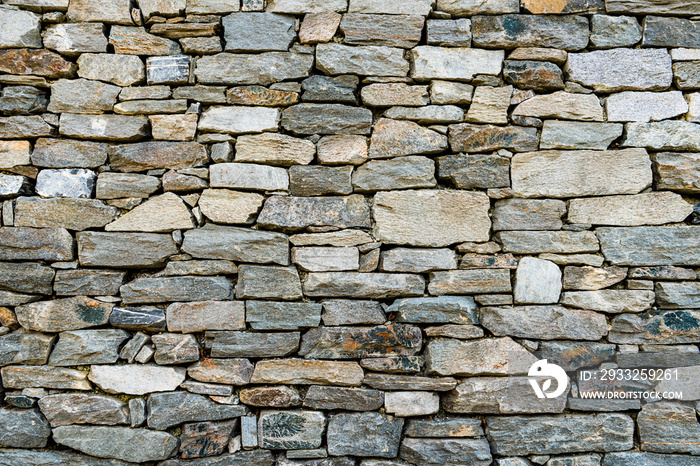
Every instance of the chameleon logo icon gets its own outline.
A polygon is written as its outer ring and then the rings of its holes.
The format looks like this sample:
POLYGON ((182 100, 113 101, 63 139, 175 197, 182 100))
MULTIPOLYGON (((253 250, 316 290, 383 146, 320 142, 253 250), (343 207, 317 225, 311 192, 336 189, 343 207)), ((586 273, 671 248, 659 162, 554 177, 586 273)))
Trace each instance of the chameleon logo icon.
POLYGON ((529 381, 538 398, 555 398, 563 394, 566 390, 568 382, 568 378, 566 372, 559 366, 548 362, 546 358, 535 362, 528 371, 529 381), (557 384, 556 391, 547 392, 551 385, 552 378, 556 380, 557 384), (537 381, 543 377, 551 377, 544 381, 541 388, 537 381))

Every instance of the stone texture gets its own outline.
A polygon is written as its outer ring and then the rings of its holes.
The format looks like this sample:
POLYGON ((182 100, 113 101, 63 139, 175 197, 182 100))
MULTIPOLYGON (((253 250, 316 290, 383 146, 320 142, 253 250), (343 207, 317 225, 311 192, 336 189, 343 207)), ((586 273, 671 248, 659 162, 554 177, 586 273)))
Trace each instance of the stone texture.
POLYGON ((310 387, 304 399, 303 406, 315 409, 333 410, 337 409, 355 411, 371 411, 379 408, 383 405, 384 399, 384 394, 377 390, 334 387, 328 387, 315 385, 310 387))
POLYGON ((98 200, 63 198, 41 199, 37 198, 21 197, 16 200, 15 213, 15 225, 20 227, 51 228, 59 227, 79 231, 91 228, 99 228, 114 220, 118 212, 116 208, 107 206, 98 200))
POLYGON ((236 295, 237 299, 274 298, 285 300, 292 300, 302 298, 301 283, 296 269, 292 267, 266 266, 243 265, 239 267, 239 280, 236 289, 236 295))
POLYGON ((447 148, 447 138, 439 133, 420 127, 417 123, 385 119, 380 119, 376 124, 372 135, 369 158, 386 158, 395 156, 417 154, 432 154, 441 152, 447 148), (396 141, 401 141, 400 145, 396 141))
POLYGON ((317 104, 303 103, 286 108, 282 114, 281 126, 292 133, 305 135, 312 134, 369 134, 371 130, 371 112, 367 109, 337 104, 317 104))
MULTIPOLYGON (((253 365, 246 359, 209 359, 194 364, 188 367, 188 375, 194 379, 202 382, 211 383, 221 383, 233 385, 246 385, 250 380, 253 370, 253 365)), ((264 355, 262 351, 260 355, 264 355)))
POLYGON ((318 384, 328 384, 344 386, 360 386, 364 377, 362 369, 356 362, 349 362, 318 361, 295 359, 283 359, 281 360, 266 360, 260 361, 256 364, 251 383, 271 383, 313 385, 318 384))
POLYGON ((340 24, 340 30, 344 35, 344 43, 352 45, 401 47, 408 48, 414 47, 420 40, 425 18, 417 15, 376 15, 350 12, 344 15, 340 24))
POLYGON ((292 42, 296 38, 295 21, 293 17, 270 13, 261 13, 241 12, 230 14, 223 19, 225 50, 229 52, 240 52, 287 51, 292 42))
POLYGON ((230 107, 211 107, 203 113, 198 125, 199 130, 205 132, 228 133, 232 134, 251 133, 256 133, 266 131, 273 131, 277 129, 280 117, 279 110, 270 108, 230 107))
POLYGON ((428 45, 461 47, 470 47, 471 43, 471 20, 464 18, 453 20, 428 20, 426 24, 427 26, 427 41, 428 45))
POLYGON ((504 251, 516 254, 555 253, 555 254, 568 253, 598 252, 599 248, 599 244, 595 234, 591 232, 561 231, 530 231, 526 232, 516 231, 498 232, 497 237, 502 243, 504 251))
MULTIPOLYGON (((505 335, 523 338, 598 340, 607 334, 607 322, 604 315, 589 311, 578 311, 559 306, 525 306, 521 307, 486 307, 481 310, 481 324, 495 335, 501 336, 505 335)), ((596 293, 594 292, 578 292, 582 293, 596 293)))
POLYGON ((651 120, 655 121, 668 119, 688 112, 688 105, 680 91, 672 91, 664 93, 644 92, 625 92, 612 95, 606 99, 606 110, 609 121, 634 121, 647 122, 651 120))
POLYGON ((0 48, 4 49, 9 48, 42 48, 42 41, 40 31, 41 27, 40 22, 40 16, 31 12, 12 8, 13 7, 4 7, 0 9, 0 23, 3 27, 0 36, 0 48))
POLYGON ((700 177, 695 160, 698 158, 698 154, 671 153, 666 152, 656 154, 653 158, 656 177, 657 189, 669 189, 675 191, 687 193, 696 192, 700 191, 700 177))
POLYGON ((453 269, 457 268, 457 258, 453 251, 446 249, 423 249, 401 248, 395 248, 382 253, 380 263, 380 269, 389 272, 404 272, 421 273, 436 270, 453 269))
POLYGON ((89 266, 124 267, 128 268, 155 267, 163 265, 168 257, 177 253, 177 247, 169 235, 143 233, 119 233, 86 232, 77 234, 78 250, 80 264, 89 266))
POLYGON ((411 77, 420 81, 434 79, 456 80, 461 81, 473 79, 477 74, 496 75, 501 72, 504 52, 499 50, 492 51, 488 50, 465 48, 448 48, 428 46, 417 46, 409 52, 412 64, 411 77))
POLYGON ((610 342, 622 344, 675 344, 695 342, 699 339, 698 332, 700 317, 700 313, 693 310, 683 310, 681 311, 667 311, 657 315, 647 316, 631 314, 622 314, 613 319, 609 337, 610 342))
POLYGON ((149 395, 147 404, 148 410, 148 426, 153 429, 165 430, 172 426, 186 422, 193 422, 205 420, 217 421, 239 417, 245 412, 242 406, 218 404, 203 396, 184 392, 170 392, 168 393, 157 393, 149 395))
POLYGON ((285 265, 289 264, 288 236, 277 233, 249 230, 241 228, 210 225, 203 228, 186 232, 184 236, 183 250, 195 257, 206 259, 220 259, 259 263, 274 263, 285 265), (237 244, 235 248, 229 247, 231 243, 237 244))
POLYGON ((321 305, 317 303, 279 303, 260 301, 248 301, 246 305, 246 321, 251 324, 251 328, 262 330, 294 330, 306 327, 317 327, 320 323, 321 305))
POLYGON ((60 332, 58 341, 52 351, 48 363, 53 366, 69 366, 95 364, 105 364, 116 363, 119 353, 119 346, 130 336, 124 330, 102 329, 100 330, 83 330, 60 332))
POLYGON ((386 412, 399 417, 431 415, 437 413, 440 407, 440 396, 436 393, 418 391, 414 392, 389 392, 385 394, 385 406, 386 412))
POLYGON ((603 110, 596 96, 591 94, 574 94, 562 91, 551 94, 534 96, 520 104, 513 110, 513 115, 543 118, 558 118, 574 120, 593 121, 603 121, 603 110))
POLYGON ((414 326, 398 324, 390 324, 390 325, 366 328, 321 327, 309 330, 304 336, 299 351, 299 355, 312 359, 345 359, 365 357, 375 357, 387 354, 406 355, 414 355, 419 351, 422 345, 422 338, 419 328, 414 326))
POLYGON ((696 257, 697 227, 689 226, 670 226, 668 227, 635 227, 613 228, 598 228, 596 232, 600 241, 602 251, 606 259, 615 265, 647 266, 654 265, 697 265, 700 261, 700 257, 696 257))
POLYGON ((472 22, 473 42, 475 46, 482 46, 506 48, 525 47, 549 47, 567 50, 579 50, 585 48, 588 43, 589 35, 589 28, 588 21, 584 18, 576 16, 540 16, 505 15, 501 16, 476 16, 472 22))
POLYGON ((263 411, 258 420, 258 433, 260 446, 264 448, 292 450, 318 448, 322 442, 322 436, 325 430, 326 419, 322 412, 315 411, 263 411))
POLYGON ((47 362, 55 337, 40 333, 20 331, 16 331, 2 336, 0 336, 0 365, 4 366, 15 364, 42 365, 47 362))
POLYGON ((0 444, 4 447, 33 448, 42 448, 46 446, 48 437, 51 435, 51 429, 46 421, 37 409, 26 410, 4 409, 0 413, 0 419, 2 419, 2 428, 0 428, 0 444))
POLYGON ((659 308, 674 309, 681 309, 696 308, 700 307, 700 290, 696 282, 678 282, 674 283, 664 282, 656 282, 655 289, 659 308))
MULTIPOLYGON (((226 332, 209 332, 206 336, 205 345, 211 348, 211 354, 215 357, 273 357, 286 356, 296 351, 299 346, 300 334, 296 332, 266 333, 226 332)), ((198 372, 205 373, 197 377, 205 381, 215 382, 206 373, 207 369, 215 369, 215 362, 209 361, 208 366, 205 362, 198 372)), ((229 362, 239 364, 241 361, 227 360, 220 360, 219 364, 225 370, 229 362)), ((251 367, 246 363, 240 363, 244 366, 251 367)), ((246 381, 250 378, 248 373, 246 381)))
POLYGON ((352 168, 348 166, 339 167, 307 166, 297 165, 291 167, 289 171, 290 179, 290 193, 294 196, 330 195, 335 194, 348 194, 352 193, 352 184, 351 180, 352 168))
POLYGON ((565 88, 561 69, 553 63, 537 61, 521 60, 523 61, 509 60, 505 62, 504 73, 504 77, 508 83, 512 84, 521 89, 550 90, 557 90, 565 88))
POLYGON ((540 149, 570 149, 575 150, 582 149, 605 150, 609 148, 610 144, 622 135, 623 126, 620 124, 575 122, 554 120, 546 120, 543 125, 540 144, 540 149))
POLYGON ((238 163, 223 163, 212 165, 210 169, 210 185, 213 187, 249 189, 264 191, 287 190, 289 187, 289 175, 285 169, 278 167, 271 167, 263 165, 238 163))
POLYGON ((77 67, 71 62, 64 59, 58 54, 44 49, 40 50, 24 49, 11 49, 7 50, 0 50, 0 72, 24 75, 35 75, 50 78, 55 78, 70 77, 74 75, 77 67))
POLYGON ((116 53, 130 55, 175 55, 180 53, 181 49, 178 43, 172 40, 147 33, 143 28, 123 26, 113 26, 110 31, 109 42, 114 48, 116 53))
POLYGON ((322 301, 323 311, 322 317, 324 325, 331 326, 361 324, 380 324, 385 322, 386 318, 383 310, 379 303, 374 301, 352 300, 334 299, 322 301))
POLYGON ((449 140, 451 149, 456 152, 487 152, 502 149, 519 152, 536 150, 539 144, 536 128, 528 128, 517 126, 506 126, 476 125, 466 123, 449 126, 449 140))
POLYGON ((313 56, 301 54, 281 52, 267 52, 262 54, 236 54, 224 53, 201 57, 197 62, 194 74, 200 83, 209 84, 248 85, 253 84, 268 85, 280 81, 308 77, 313 63, 313 56))
POLYGON ((543 200, 509 199, 496 201, 493 212, 493 227, 494 231, 506 230, 557 230, 562 228, 562 224, 561 217, 566 213, 566 206, 563 201, 547 199, 543 200))
POLYGON ((414 296, 422 294, 425 288, 425 280, 418 275, 406 274, 374 273, 336 272, 328 272, 326 273, 310 273, 303 285, 305 296, 324 297, 371 298, 389 298, 403 296, 414 296))
POLYGON ((149 122, 147 118, 143 116, 109 115, 101 115, 97 116, 63 113, 60 119, 60 127, 59 131, 62 136, 73 137, 77 139, 90 139, 100 141, 128 142, 137 141, 146 137, 149 122))
POLYGON ((138 303, 159 303, 173 301, 200 301, 205 299, 220 300, 230 299, 233 294, 233 285, 227 278, 219 276, 207 277, 184 276, 182 277, 148 278, 139 278, 124 285, 120 288, 123 303, 127 304, 138 303))
POLYGON ((698 125, 690 122, 672 120, 668 121, 647 123, 630 123, 626 125, 626 139, 621 143, 625 146, 645 147, 654 150, 678 150, 693 151, 700 150, 700 141, 697 140, 696 133, 698 125))
POLYGON ((332 43, 318 45, 316 51, 316 66, 323 72, 330 75, 349 74, 383 76, 406 76, 409 70, 409 63, 404 58, 402 49, 384 46, 373 46, 355 47, 332 43))
POLYGON ((440 339, 429 342, 425 354, 428 373, 444 376, 452 375, 463 376, 524 374, 537 359, 523 347, 508 337, 477 340, 465 342, 453 339, 440 339))
POLYGON ((192 333, 210 330, 241 330, 245 328, 245 308, 243 302, 208 301, 186 303, 173 303, 167 307, 167 325, 169 331, 187 333, 192 333))
POLYGON ((127 404, 114 398, 105 396, 88 394, 57 394, 43 397, 38 401, 41 411, 53 427, 75 424, 97 424, 108 425, 127 424, 129 420, 127 404))
POLYGON ((79 77, 87 79, 106 81, 119 86, 128 86, 145 82, 145 70, 143 62, 139 57, 131 55, 127 55, 99 53, 82 53, 77 61, 79 77))
POLYGON ((388 83, 386 84, 371 84, 362 88, 361 93, 363 104, 369 106, 378 106, 378 107, 399 105, 406 106, 423 106, 430 103, 427 86, 411 86, 404 83, 388 83))
POLYGON ((92 386, 87 380, 88 372, 72 369, 58 368, 47 366, 38 366, 27 365, 23 366, 9 366, 2 368, 1 372, 3 383, 5 388, 23 389, 28 388, 43 388, 73 390, 91 390, 92 386))
POLYGON ((563 283, 564 289, 593 290, 597 290, 609 287, 623 280, 627 275, 627 269, 613 266, 600 268, 588 266, 576 267, 578 266, 568 266, 564 268, 563 283))
POLYGON ((641 312, 649 309, 654 301, 655 295, 652 291, 634 290, 599 290, 597 291, 573 291, 565 292, 562 297, 562 303, 573 307, 600 311, 610 313, 633 312, 641 312))
POLYGON ((189 211, 181 198, 171 192, 150 199, 104 227, 106 231, 131 231, 154 232, 167 232, 180 229, 190 229, 194 227, 189 211))
POLYGON ((700 432, 700 425, 697 420, 695 411, 692 407, 677 403, 664 402, 646 405, 639 414, 637 421, 639 426, 641 444, 641 448, 647 451, 670 453, 685 453, 698 454, 697 436, 700 432))
MULTIPOLYGON (((241 402, 247 405, 265 407, 287 408, 301 405, 301 399, 298 392, 293 388, 285 386, 273 386, 271 387, 258 387, 243 389, 240 393, 241 402)), ((314 388, 313 386, 310 391, 314 388)))
POLYGON ((519 303, 544 304, 554 303, 558 302, 560 293, 562 288, 561 278, 562 274, 558 266, 550 261, 529 257, 524 257, 519 261, 515 276, 514 293, 514 302, 519 303))
POLYGON ((271 133, 252 136, 242 136, 237 139, 235 162, 241 162, 260 163, 264 164, 284 166, 289 166, 298 164, 305 165, 309 164, 313 160, 316 150, 314 144, 310 141, 291 137, 276 133, 271 133))
POLYGON ((258 218, 258 224, 266 228, 288 230, 292 231, 312 227, 329 226, 342 228, 363 227, 369 227, 369 207, 366 200, 361 196, 355 195, 344 197, 306 197, 274 196, 267 199, 258 218))
POLYGON ((430 281, 428 288, 429 293, 433 295, 458 294, 487 293, 511 292, 510 272, 506 269, 468 269, 462 270, 431 272, 430 281))
POLYGON ((373 457, 392 458, 397 456, 404 420, 376 413, 344 413, 331 416, 329 421, 327 437, 329 453, 334 456, 349 455, 364 457, 369 456, 373 457))
POLYGON ((185 369, 177 367, 161 367, 154 365, 99 365, 91 366, 89 379, 107 393, 121 393, 133 395, 142 395, 155 392, 175 390, 185 379, 185 369))
POLYGON ((83 297, 77 297, 33 303, 18 307, 15 310, 19 323, 28 330, 58 332, 92 327, 106 324, 112 309, 112 305, 83 297))
POLYGON ((370 161, 355 170, 353 177, 353 187, 360 192, 369 192, 382 190, 405 189, 427 187, 434 187, 436 183, 434 175, 435 169, 434 162, 425 157, 415 156, 408 156, 384 161, 370 161))
POLYGON ((691 214, 691 205, 684 201, 680 195, 668 192, 656 192, 629 196, 613 196, 597 198, 579 199, 570 200, 568 219, 572 223, 625 226, 654 225, 681 222, 691 214))
POLYGON ((302 44, 307 43, 329 42, 334 37, 341 20, 341 15, 332 11, 317 13, 307 13, 304 18, 299 31, 299 39, 302 44))

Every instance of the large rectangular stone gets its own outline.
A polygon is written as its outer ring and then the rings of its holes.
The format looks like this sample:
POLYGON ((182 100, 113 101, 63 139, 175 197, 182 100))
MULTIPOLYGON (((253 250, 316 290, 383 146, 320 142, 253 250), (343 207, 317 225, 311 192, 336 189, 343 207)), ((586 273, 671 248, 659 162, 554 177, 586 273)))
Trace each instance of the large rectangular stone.
POLYGON ((163 142, 150 141, 142 143, 118 145, 109 147, 109 159, 111 168, 116 171, 123 172, 140 172, 148 170, 165 168, 172 169, 183 169, 201 165, 207 162, 209 158, 205 146, 196 142, 163 142))
POLYGON ((284 168, 250 163, 222 163, 210 165, 210 172, 210 183, 211 187, 232 188, 262 191, 286 191, 289 187, 289 174, 284 168))
POLYGON ((276 360, 263 360, 256 363, 251 383, 256 384, 264 383, 281 384, 357 386, 361 385, 365 374, 357 362, 343 362, 294 359, 280 359, 276 360))
POLYGON ((75 140, 47 139, 42 138, 37 140, 31 155, 31 160, 32 164, 39 167, 54 168, 92 168, 97 167, 106 163, 108 155, 108 144, 75 140))
POLYGON ((463 16, 470 16, 476 14, 493 14, 518 13, 520 8, 520 4, 519 0, 437 0, 437 10, 456 15, 463 16))
POLYGON ((61 135, 78 139, 88 139, 102 141, 130 142, 140 140, 147 136, 149 127, 149 121, 147 117, 143 116, 111 115, 89 115, 64 113, 61 114, 59 130, 61 135))
POLYGON ((506 269, 465 269, 431 273, 428 290, 431 295, 457 295, 462 294, 511 292, 510 270, 506 269))
POLYGON ((501 241, 504 252, 510 252, 516 254, 531 254, 548 253, 565 254, 589 252, 593 253, 598 252, 599 248, 598 240, 593 232, 586 231, 582 232, 568 231, 503 231, 496 234, 496 239, 501 241))
POLYGON ((659 265, 700 266, 700 227, 696 226, 641 226, 643 227, 597 228, 596 233, 600 241, 601 248, 606 260, 616 265, 649 266, 659 265))
POLYGON ((434 0, 402 0, 401 4, 388 0, 351 0, 348 11, 352 13, 362 13, 385 14, 391 15, 404 14, 427 16, 430 12, 434 3, 434 0))
POLYGON ((506 230, 558 230, 562 228, 563 224, 561 218, 566 212, 566 205, 563 201, 550 199, 540 200, 518 199, 505 199, 496 201, 492 215, 493 219, 493 227, 494 231, 506 230))
POLYGON ((344 43, 352 45, 368 45, 391 46, 406 48, 414 47, 420 41, 425 18, 415 15, 378 15, 355 13, 348 13, 343 16, 340 29, 344 34, 344 43))
POLYGON ((409 53, 412 62, 411 77, 417 80, 446 79, 450 80, 465 81, 473 79, 477 74, 498 75, 501 71, 503 64, 504 54, 503 50, 489 50, 465 48, 450 48, 427 46, 419 46, 412 49, 409 53))
POLYGON ((658 313, 653 315, 635 314, 621 314, 613 319, 608 339, 611 343, 624 344, 633 344, 637 345, 644 344, 671 345, 675 344, 700 343, 700 312, 696 310, 673 310, 658 313))
POLYGON ((700 308, 700 282, 657 282, 655 286, 656 297, 659 308, 677 309, 700 308))
POLYGON ((265 131, 277 131, 281 114, 278 109, 262 107, 256 107, 216 106, 208 108, 202 115, 198 124, 198 130, 204 132, 211 132, 237 134, 250 133, 257 133, 265 131))
POLYGON ((200 83, 209 84, 244 85, 252 84, 267 85, 277 82, 286 80, 304 78, 310 74, 314 61, 314 55, 280 52, 267 52, 260 54, 239 54, 223 53, 202 57, 197 60, 195 71, 195 75, 200 83))
POLYGON ((600 225, 623 226, 658 225, 682 222, 692 213, 692 205, 688 203, 678 194, 667 192, 653 192, 627 196, 609 196, 590 198, 574 199, 570 201, 568 219, 570 223, 600 225))
POLYGON ((177 247, 170 234, 140 233, 81 232, 77 234, 78 250, 80 265, 92 267, 148 268, 163 266, 170 256, 178 253, 177 247))
POLYGON ((425 280, 420 275, 408 274, 333 272, 327 273, 309 273, 303 287, 305 296, 322 297, 375 298, 387 298, 417 296, 422 295, 425 289, 425 280))
POLYGON ((513 190, 518 197, 558 197, 563 198, 581 196, 594 196, 614 194, 636 194, 649 187, 652 183, 651 160, 644 149, 627 149, 616 151, 544 151, 516 154, 511 160, 511 174, 513 190))
POLYGON ((625 138, 621 145, 627 147, 644 147, 650 150, 659 150, 700 151, 700 124, 685 121, 675 120, 668 120, 664 121, 647 123, 638 122, 628 123, 625 125, 626 133, 625 138))
POLYGON ((302 103, 288 108, 283 111, 281 121, 282 127, 293 133, 305 135, 316 134, 370 134, 372 127, 372 113, 369 109, 337 104, 320 104, 302 103))
POLYGON ((590 311, 570 309, 560 306, 519 306, 517 307, 486 307, 481 309, 481 324, 495 335, 500 336, 509 336, 519 338, 530 338, 550 340, 559 339, 586 340, 598 340, 607 334, 607 321, 605 315, 590 311))
MULTIPOLYGON (((281 357, 290 355, 299 349, 300 332, 263 332, 256 333, 250 332, 236 332, 214 331, 206 333, 205 345, 211 350, 212 357, 219 358, 264 357, 281 357)), ((207 363, 203 363, 205 368, 207 363)))
POLYGON ((184 276, 180 277, 148 278, 139 278, 124 285, 120 288, 123 304, 140 303, 159 303, 175 301, 200 301, 209 299, 214 300, 230 300, 233 296, 233 284, 224 277, 217 276, 207 277, 184 276))
POLYGON ((224 226, 209 224, 202 228, 185 232, 182 250, 194 257, 204 259, 217 259, 257 263, 271 263, 285 265, 289 264, 289 244, 287 236, 282 234, 235 227, 224 226))
POLYGON ((466 123, 449 126, 449 138, 451 149, 456 152, 486 152, 504 149, 516 152, 520 152, 537 150, 539 142, 536 128, 513 126, 477 125, 466 123))
POLYGON ((294 303, 259 301, 247 301, 246 306, 246 315, 245 320, 250 324, 253 329, 260 330, 295 330, 307 327, 318 327, 321 320, 322 305, 319 303, 294 303))
POLYGON ((521 374, 527 373, 530 366, 537 361, 536 357, 509 337, 502 338, 490 338, 471 341, 464 341, 453 339, 434 339, 430 341, 425 352, 426 362, 428 373, 446 376, 506 375, 521 374))
POLYGON ((642 45, 649 47, 675 47, 700 48, 700 22, 690 20, 682 18, 671 18, 652 16, 647 16, 644 21, 644 28, 642 45))
POLYGON ((58 261, 68 261, 74 259, 73 240, 70 234, 64 228, 50 228, 40 229, 24 227, 2 227, 0 231, 0 260, 35 260, 58 261))
POLYGON ((375 327, 320 327, 309 330, 304 336, 299 351, 299 355, 311 359, 345 359, 381 357, 385 355, 404 356, 414 356, 421 350, 422 342, 422 334, 419 327, 405 324, 389 324, 375 327))
POLYGON ((700 5, 694 0, 606 0, 606 8, 608 13, 637 14, 651 14, 674 15, 700 15, 700 5))
POLYGON ((404 50, 399 48, 380 46, 374 46, 354 47, 335 43, 317 44, 316 53, 316 65, 318 69, 330 75, 347 74, 354 74, 362 76, 406 76, 409 70, 409 63, 404 58, 404 50))
POLYGON ((473 42, 475 46, 493 48, 540 47, 554 48, 568 50, 582 50, 588 45, 590 31, 587 18, 579 16, 559 16, 510 14, 501 16, 476 16, 472 18, 472 24, 473 42))
POLYGON ((441 439, 403 438, 399 454, 402 459, 411 462, 410 464, 433 465, 452 465, 467 464, 475 466, 487 466, 492 464, 492 457, 488 441, 484 438, 474 439, 457 439, 451 438, 441 439))

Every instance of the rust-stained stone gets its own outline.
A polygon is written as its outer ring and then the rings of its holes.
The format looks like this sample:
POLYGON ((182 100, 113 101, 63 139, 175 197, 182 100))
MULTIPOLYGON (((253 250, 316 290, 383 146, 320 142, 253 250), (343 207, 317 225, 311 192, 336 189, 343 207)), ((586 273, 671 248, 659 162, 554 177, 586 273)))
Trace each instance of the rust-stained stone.
POLYGON ((7 50, 0 50, 0 72, 12 74, 43 76, 49 78, 68 78, 73 76, 77 70, 77 65, 62 58, 59 54, 43 49, 38 50, 26 49, 9 49, 7 50))
POLYGON ((537 150, 539 143, 536 128, 529 128, 517 126, 507 126, 477 125, 464 123, 449 126, 449 139, 452 150, 456 152, 486 152, 501 149, 506 149, 518 152, 537 150))
POLYGON ((252 86, 247 86, 235 87, 227 90, 226 94, 227 104, 233 105, 270 106, 268 107, 279 106, 286 106, 298 103, 299 99, 299 94, 294 92, 279 90, 273 90, 257 85, 252 86))
POLYGON ((142 27, 113 26, 110 33, 109 42, 114 48, 115 53, 133 55, 176 55, 181 53, 181 49, 178 43, 172 40, 147 33, 142 27))
POLYGON ((241 403, 252 406, 274 408, 284 408, 295 407, 301 405, 301 397, 295 388, 283 386, 273 386, 249 388, 241 390, 239 395, 241 403))
POLYGON ((117 145, 109 148, 110 165, 112 169, 123 172, 135 172, 163 168, 177 169, 193 167, 202 164, 208 160, 208 155, 204 146, 196 142, 146 142, 137 144, 117 145))
POLYGON ((182 458, 185 459, 205 457, 220 455, 225 449, 229 442, 232 433, 239 421, 235 418, 234 420, 222 422, 205 422, 186 424, 183 425, 179 450, 182 458))
POLYGON ((275 360, 262 360, 256 364, 251 383, 256 384, 273 383, 307 385, 324 384, 346 386, 358 386, 362 384, 364 373, 359 364, 355 362, 342 362, 293 359, 279 359, 275 360))
POLYGON ((505 62, 504 73, 504 77, 507 82, 521 89, 550 90, 558 90, 564 88, 563 76, 560 68, 552 63, 539 61, 522 60, 518 61, 514 60, 509 60, 505 62))
POLYGON ((307 358, 318 359, 347 359, 379 356, 388 354, 405 355, 415 355, 420 351, 422 344, 422 335, 419 327, 405 324, 390 324, 384 326, 357 328, 333 327, 322 327, 311 329, 304 335, 299 354, 307 358))
POLYGON ((249 383, 253 372, 253 366, 248 359, 221 359, 210 358, 199 361, 188 367, 187 372, 189 377, 200 382, 213 383, 219 383, 231 385, 245 385, 249 383))

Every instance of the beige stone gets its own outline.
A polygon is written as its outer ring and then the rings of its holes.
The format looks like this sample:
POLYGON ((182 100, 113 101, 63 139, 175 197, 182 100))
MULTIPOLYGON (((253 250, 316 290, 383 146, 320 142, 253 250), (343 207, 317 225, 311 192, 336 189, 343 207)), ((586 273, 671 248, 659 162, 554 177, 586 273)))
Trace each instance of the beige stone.
POLYGON ((195 227, 189 211, 183 200, 173 193, 165 193, 165 194, 152 198, 127 213, 105 227, 105 231, 130 231, 153 232, 166 232, 181 229, 190 229, 195 227))
POLYGON ((465 119, 468 122, 481 123, 508 124, 508 110, 513 90, 512 86, 501 87, 481 86, 476 88, 472 101, 465 119))
POLYGON ((539 118, 558 118, 571 120, 594 121, 603 121, 603 109, 597 97, 593 94, 574 94, 563 91, 559 91, 552 94, 540 95, 535 96, 519 104, 513 111, 513 115, 522 116, 527 116, 539 118))
POLYGON ((235 162, 247 162, 281 166, 302 165, 308 165, 314 158, 316 151, 315 145, 310 141, 276 133, 249 135, 241 136, 237 139, 236 148, 235 162))
POLYGON ((152 135, 154 140, 187 141, 194 140, 197 127, 198 115, 194 113, 186 114, 164 115, 148 115, 150 122, 152 135))
POLYGON ((568 219, 570 223, 619 226, 661 225, 669 223, 683 222, 692 212, 693 206, 687 202, 678 194, 670 192, 655 192, 633 195, 610 196, 579 199, 570 200, 568 219))
POLYGON ((30 145, 29 141, 0 141, 0 169, 8 169, 17 166, 26 165, 30 165, 30 145))
POLYGON ((343 165, 347 164, 356 165, 362 165, 368 158, 368 143, 366 137, 357 135, 333 135, 323 137, 318 143, 317 151, 319 163, 327 165, 343 165))
POLYGON ((231 224, 249 224, 254 222, 261 207, 264 200, 264 196, 254 193, 242 192, 224 189, 207 189, 202 192, 198 205, 202 213, 211 221, 216 223, 231 224))
POLYGON ((329 42, 335 34, 341 21, 341 15, 335 12, 330 11, 318 13, 310 13, 306 14, 299 30, 299 39, 301 43, 312 43, 329 42))
POLYGON ((429 104, 430 100, 428 94, 428 86, 411 86, 404 83, 379 83, 377 84, 371 84, 362 88, 361 95, 364 105, 369 106, 424 106, 429 104))

